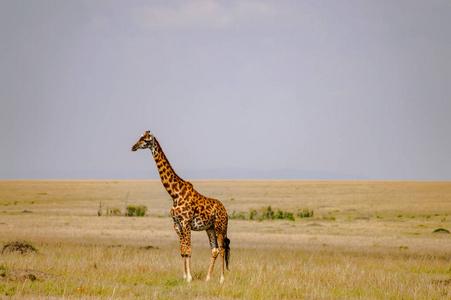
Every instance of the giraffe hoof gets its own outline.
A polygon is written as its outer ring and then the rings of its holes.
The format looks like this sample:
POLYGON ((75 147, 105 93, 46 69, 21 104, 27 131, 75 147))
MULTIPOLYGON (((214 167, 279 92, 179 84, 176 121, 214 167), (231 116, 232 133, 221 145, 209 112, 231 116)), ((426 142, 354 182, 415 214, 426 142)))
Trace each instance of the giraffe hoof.
POLYGON ((208 275, 205 280, 205 281, 209 281, 210 280, 210 276, 208 275))
POLYGON ((220 282, 220 284, 224 284, 225 280, 225 278, 223 277, 221 277, 220 282))

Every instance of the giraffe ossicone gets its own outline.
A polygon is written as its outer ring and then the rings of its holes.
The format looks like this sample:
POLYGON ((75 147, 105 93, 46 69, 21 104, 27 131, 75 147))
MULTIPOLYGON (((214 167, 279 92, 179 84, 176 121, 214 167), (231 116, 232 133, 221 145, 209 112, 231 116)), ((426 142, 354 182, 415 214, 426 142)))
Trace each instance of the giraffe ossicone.
POLYGON ((224 266, 228 269, 230 253, 230 241, 227 237, 228 216, 226 209, 222 203, 218 200, 206 197, 197 192, 191 183, 184 180, 176 174, 169 162, 156 138, 147 130, 132 148, 132 151, 149 148, 155 160, 162 183, 165 188, 173 200, 173 205, 171 209, 171 213, 174 224, 174 228, 180 240, 181 255, 183 259, 183 277, 188 282, 192 281, 191 268, 191 231, 206 231, 211 247, 211 258, 209 270, 206 278, 207 282, 211 277, 217 256, 220 255, 221 259, 221 274, 220 283, 224 283, 224 266))

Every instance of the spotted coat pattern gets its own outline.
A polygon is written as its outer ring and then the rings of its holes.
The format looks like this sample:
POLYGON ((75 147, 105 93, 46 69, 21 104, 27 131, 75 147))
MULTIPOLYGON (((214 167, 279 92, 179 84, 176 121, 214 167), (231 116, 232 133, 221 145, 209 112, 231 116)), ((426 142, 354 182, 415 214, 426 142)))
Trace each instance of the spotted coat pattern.
POLYGON ((209 269, 206 280, 209 280, 218 254, 221 256, 221 277, 220 282, 224 283, 224 262, 228 268, 228 261, 230 250, 229 245, 230 241, 227 237, 228 216, 224 205, 218 200, 209 198, 202 195, 196 191, 191 183, 180 178, 175 172, 169 162, 156 138, 148 130, 132 148, 132 151, 148 148, 152 151, 160 176, 163 185, 173 200, 173 205, 171 211, 175 229, 180 241, 181 255, 183 259, 183 269, 184 277, 190 282, 192 278, 190 268, 191 246, 191 231, 206 231, 211 247, 211 260, 209 269))

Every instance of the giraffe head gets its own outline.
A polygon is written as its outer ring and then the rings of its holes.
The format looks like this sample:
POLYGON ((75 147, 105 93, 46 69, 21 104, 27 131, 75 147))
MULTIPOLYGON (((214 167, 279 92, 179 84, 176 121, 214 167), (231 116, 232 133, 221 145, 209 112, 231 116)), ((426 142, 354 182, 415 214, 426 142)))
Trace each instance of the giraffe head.
POLYGON ((150 135, 150 131, 146 131, 146 133, 142 135, 142 136, 137 143, 133 146, 131 150, 134 151, 138 150, 139 149, 144 149, 149 148, 153 153, 156 147, 156 144, 154 136, 151 133, 150 135))

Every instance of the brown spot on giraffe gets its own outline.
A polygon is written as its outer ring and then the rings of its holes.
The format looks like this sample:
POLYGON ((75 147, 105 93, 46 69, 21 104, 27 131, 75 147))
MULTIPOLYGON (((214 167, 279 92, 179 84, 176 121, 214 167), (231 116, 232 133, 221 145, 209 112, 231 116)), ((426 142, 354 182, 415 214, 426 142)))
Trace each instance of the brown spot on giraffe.
POLYGON ((221 259, 221 277, 220 282, 224 283, 224 266, 228 267, 230 252, 230 241, 227 237, 228 218, 226 209, 222 203, 218 200, 205 197, 196 191, 191 183, 182 179, 176 174, 165 155, 157 139, 147 131, 132 148, 132 151, 149 148, 154 158, 164 187, 173 199, 173 206, 171 209, 171 213, 174 223, 174 229, 179 237, 180 243, 181 255, 183 259, 183 276, 188 282, 192 280, 190 264, 191 252, 191 231, 206 231, 211 247, 211 260, 209 269, 206 280, 210 279, 217 256, 220 255, 221 259))

